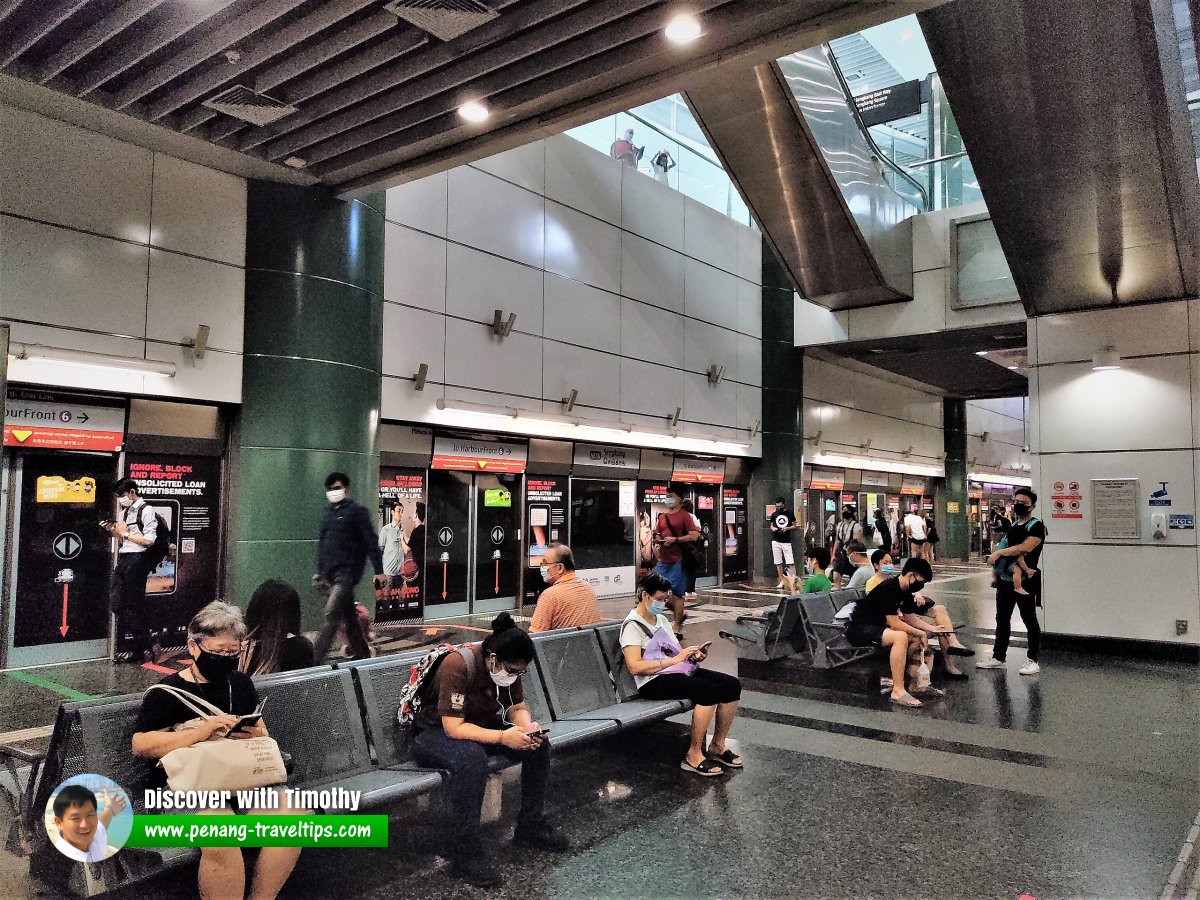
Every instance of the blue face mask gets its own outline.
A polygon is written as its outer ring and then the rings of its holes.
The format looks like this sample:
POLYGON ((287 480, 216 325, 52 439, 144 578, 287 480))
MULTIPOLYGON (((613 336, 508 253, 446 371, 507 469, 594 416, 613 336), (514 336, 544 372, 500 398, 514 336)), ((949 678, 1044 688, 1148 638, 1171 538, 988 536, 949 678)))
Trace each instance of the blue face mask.
POLYGON ((881 574, 892 576, 895 572, 895 566, 892 564, 885 564, 880 567, 881 574))
POLYGON ((662 615, 667 609, 667 603, 663 601, 652 600, 649 605, 650 612, 655 615, 662 615))
POLYGON ((668 509, 673 509, 676 507, 677 503, 676 499, 672 497, 668 497, 664 499, 664 506, 668 509))

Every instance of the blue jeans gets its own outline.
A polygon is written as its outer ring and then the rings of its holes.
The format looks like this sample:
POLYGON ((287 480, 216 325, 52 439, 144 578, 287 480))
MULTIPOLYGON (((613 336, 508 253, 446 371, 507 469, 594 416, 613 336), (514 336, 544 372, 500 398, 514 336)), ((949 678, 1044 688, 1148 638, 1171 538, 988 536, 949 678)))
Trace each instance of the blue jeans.
POLYGON ((688 592, 687 577, 681 562, 667 564, 659 561, 655 567, 655 572, 667 580, 672 585, 672 592, 675 596, 682 597, 688 592))
POLYGON ((479 823, 491 756, 500 755, 521 763, 521 806, 518 818, 518 828, 537 826, 543 819, 551 756, 549 742, 545 739, 537 749, 525 751, 511 749, 502 745, 485 745, 475 741, 450 738, 441 727, 425 728, 415 736, 411 745, 413 756, 421 765, 448 771, 451 804, 450 819, 455 835, 465 843, 471 843, 479 823))

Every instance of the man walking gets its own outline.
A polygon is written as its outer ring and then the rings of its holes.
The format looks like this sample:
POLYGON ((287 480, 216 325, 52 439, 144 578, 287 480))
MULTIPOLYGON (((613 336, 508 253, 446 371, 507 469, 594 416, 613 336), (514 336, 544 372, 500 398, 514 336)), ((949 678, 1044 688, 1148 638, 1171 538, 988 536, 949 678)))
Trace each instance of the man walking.
POLYGON ((577 576, 572 552, 569 547, 560 543, 551 543, 544 554, 540 568, 541 577, 550 586, 543 591, 538 598, 535 612, 530 625, 530 632, 535 633, 566 627, 594 625, 604 621, 598 606, 597 595, 591 586, 577 576))
POLYGON ((686 575, 683 568, 683 544, 697 542, 700 538, 700 533, 691 514, 682 509, 682 486, 671 483, 664 503, 668 512, 660 514, 654 530, 654 537, 657 560, 655 571, 666 579, 672 586, 672 598, 668 601, 673 613, 675 634, 682 636, 685 604, 684 596, 687 592, 686 575))
POLYGON ((321 526, 318 546, 317 571, 313 579, 314 586, 327 598, 324 609, 325 622, 314 646, 314 658, 318 663, 323 660, 339 626, 344 628, 353 659, 369 658, 370 650, 355 608, 354 590, 363 573, 365 561, 369 556, 373 566, 375 588, 381 588, 387 585, 379 543, 367 508, 346 496, 351 482, 345 473, 332 472, 325 481, 327 507, 321 526))
POLYGON ((795 515, 789 508, 784 497, 781 495, 776 498, 769 522, 771 534, 772 558, 777 570, 778 581, 777 589, 785 588, 785 575, 791 577, 795 575, 795 565, 790 533, 800 526, 795 515))
POLYGON ((101 527, 120 541, 117 563, 110 584, 110 609, 117 617, 119 631, 132 633, 131 662, 138 665, 154 660, 146 607, 146 584, 149 573, 147 551, 155 543, 158 527, 158 519, 153 509, 140 497, 137 482, 125 477, 115 484, 114 493, 120 511, 116 520, 101 523, 101 527))
POLYGON ((1027 631, 1028 645, 1028 663, 1019 670, 1021 675, 1037 675, 1040 671, 1039 659, 1041 631, 1036 608, 1040 603, 1041 579, 1039 561, 1046 535, 1045 525, 1032 515, 1038 497, 1031 489, 1022 487, 1014 493, 1013 515, 1014 520, 998 547, 986 560, 994 567, 996 576, 996 637, 992 657, 976 664, 979 669, 1004 669, 1011 630, 1011 618, 1014 608, 1018 609, 1027 631), (1018 594, 1014 588, 1012 572, 1014 567, 1011 563, 1023 554, 1027 567, 1035 572, 1023 579, 1024 594, 1018 594))

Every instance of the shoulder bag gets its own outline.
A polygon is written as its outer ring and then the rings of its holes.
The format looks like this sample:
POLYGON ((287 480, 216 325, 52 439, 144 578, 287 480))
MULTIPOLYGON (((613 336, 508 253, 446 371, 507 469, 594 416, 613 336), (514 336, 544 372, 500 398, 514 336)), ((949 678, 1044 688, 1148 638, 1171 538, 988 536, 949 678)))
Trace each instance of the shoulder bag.
MULTIPOLYGON (((643 649, 643 660, 652 661, 674 658, 682 650, 672 633, 660 627, 653 630, 637 619, 628 619, 625 624, 634 624, 651 640, 643 649)), ((655 674, 681 674, 689 676, 695 673, 699 665, 689 660, 668 667, 655 674)))

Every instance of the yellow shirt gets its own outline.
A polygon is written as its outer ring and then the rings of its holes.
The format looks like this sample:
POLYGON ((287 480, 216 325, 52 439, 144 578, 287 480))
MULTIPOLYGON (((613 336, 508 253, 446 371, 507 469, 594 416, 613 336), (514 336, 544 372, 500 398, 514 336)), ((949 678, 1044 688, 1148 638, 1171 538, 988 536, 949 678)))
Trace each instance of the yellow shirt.
POLYGON ((888 577, 878 572, 868 580, 865 586, 866 593, 869 593, 878 585, 884 581, 888 577))

